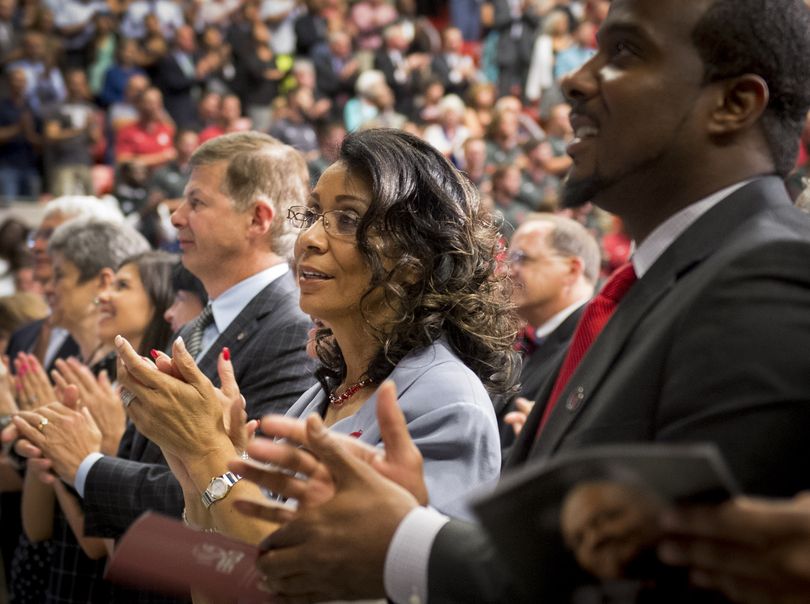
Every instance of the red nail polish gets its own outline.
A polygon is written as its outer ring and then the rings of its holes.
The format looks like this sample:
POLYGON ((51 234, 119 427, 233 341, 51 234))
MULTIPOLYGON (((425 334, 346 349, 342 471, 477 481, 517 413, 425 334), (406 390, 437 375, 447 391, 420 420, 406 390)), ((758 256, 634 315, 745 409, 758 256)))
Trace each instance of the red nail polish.
POLYGON ((230 361, 231 359, 231 355, 230 351, 228 347, 223 347, 222 352, 223 357, 225 361, 230 361))
POLYGON ((152 358, 156 360, 158 357, 159 356, 159 352, 155 349, 151 349, 150 354, 152 357, 152 358))

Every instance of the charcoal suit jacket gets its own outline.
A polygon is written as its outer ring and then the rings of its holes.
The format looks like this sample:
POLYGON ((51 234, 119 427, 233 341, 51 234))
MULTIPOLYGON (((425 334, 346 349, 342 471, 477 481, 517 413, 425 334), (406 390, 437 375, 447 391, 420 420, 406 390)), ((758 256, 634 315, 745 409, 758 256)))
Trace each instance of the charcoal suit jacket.
MULTIPOLYGON (((198 364, 201 371, 218 387, 217 359, 222 347, 230 347, 236 380, 247 403, 247 411, 250 418, 258 418, 269 413, 284 413, 314 381, 312 364, 305 351, 308 330, 311 325, 310 319, 299 310, 298 292, 291 274, 287 273, 271 283, 254 298, 210 347, 198 364)), ((179 518, 183 508, 182 489, 168 468, 159 447, 140 434, 133 425, 129 425, 122 440, 117 457, 104 456, 93 465, 87 476, 84 495, 85 531, 89 536, 119 537, 137 517, 146 510, 156 510, 179 518)), ((179 335, 187 335, 188 325, 179 335)))
POLYGON ((495 401, 501 436, 503 458, 505 463, 511 456, 511 451, 516 441, 513 427, 503 421, 507 413, 516 410, 515 398, 524 397, 544 407, 546 400, 535 400, 539 389, 550 377, 556 377, 559 362, 567 349, 585 307, 584 303, 567 317, 556 329, 546 336, 543 340, 531 354, 524 357, 520 377, 520 390, 506 402, 502 407, 495 401))
MULTIPOLYGON (((602 444, 638 442, 684 443, 715 442, 745 493, 787 497, 810 486, 805 460, 810 459, 810 391, 807 387, 810 365, 810 218, 792 207, 781 180, 768 176, 749 183, 712 208, 687 229, 629 291, 566 385, 539 439, 533 440, 542 415, 539 404, 530 416, 507 464, 507 470, 529 463, 539 463, 561 452, 602 444)), ((431 602, 510 602, 533 598, 515 593, 515 584, 480 527, 454 520, 445 525, 434 541, 430 556, 428 588, 431 602)), ((553 380, 542 385, 536 400, 547 400, 553 380)))

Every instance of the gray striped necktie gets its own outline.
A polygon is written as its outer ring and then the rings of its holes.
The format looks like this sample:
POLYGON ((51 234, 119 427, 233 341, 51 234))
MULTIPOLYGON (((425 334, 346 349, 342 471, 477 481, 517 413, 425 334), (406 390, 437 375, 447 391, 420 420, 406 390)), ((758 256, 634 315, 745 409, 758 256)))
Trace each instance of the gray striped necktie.
POLYGON ((213 321, 212 304, 208 303, 198 317, 194 318, 191 329, 186 341, 186 347, 191 356, 196 359, 201 351, 202 347, 203 334, 205 330, 213 321))

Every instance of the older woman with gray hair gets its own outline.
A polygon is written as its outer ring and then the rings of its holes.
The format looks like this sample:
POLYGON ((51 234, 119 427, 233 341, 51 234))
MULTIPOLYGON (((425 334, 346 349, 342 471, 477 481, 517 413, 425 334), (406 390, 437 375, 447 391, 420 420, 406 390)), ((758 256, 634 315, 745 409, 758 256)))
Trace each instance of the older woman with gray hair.
MULTIPOLYGON (((124 259, 149 249, 148 243, 137 231, 126 225, 93 218, 78 218, 62 224, 51 234, 48 249, 53 265, 53 275, 45 289, 52 307, 52 324, 65 328, 78 344, 82 361, 96 373, 110 366, 115 356, 110 346, 101 342, 97 330, 99 312, 97 298, 112 282, 116 269, 124 259)), ((30 458, 23 488, 23 526, 28 539, 34 542, 50 539, 54 545, 45 594, 47 601, 110 601, 109 587, 101 581, 105 564, 100 559, 108 553, 102 540, 85 538, 83 534, 83 517, 78 499, 69 487, 49 476, 44 461, 30 458)), ((32 410, 56 400, 56 395, 41 365, 34 356, 22 353, 14 360, 21 385, 19 402, 22 409, 32 410)), ((20 453, 34 456, 23 440, 17 448, 20 453)), ((43 418, 36 427, 42 434, 47 430, 48 422, 43 418)), ((24 557, 24 546, 17 550, 24 557)))

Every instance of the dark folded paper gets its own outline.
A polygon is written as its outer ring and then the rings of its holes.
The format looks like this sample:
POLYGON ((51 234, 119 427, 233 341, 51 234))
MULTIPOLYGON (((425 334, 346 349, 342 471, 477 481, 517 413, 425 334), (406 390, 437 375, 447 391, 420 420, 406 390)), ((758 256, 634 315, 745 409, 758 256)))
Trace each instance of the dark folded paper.
POLYGON ((629 444, 596 447, 559 455, 544 463, 532 464, 504 477, 494 492, 475 498, 471 506, 487 531, 501 558, 513 572, 515 582, 528 601, 548 601, 557 603, 594 601, 653 602, 678 601, 679 589, 687 589, 682 571, 665 568, 654 557, 654 542, 657 538, 657 516, 666 506, 676 503, 706 503, 723 501, 738 491, 734 480, 714 445, 681 445, 629 444), (663 584, 672 599, 660 596, 663 584), (594 537, 594 531, 602 531, 602 535, 594 537), (615 598, 610 592, 625 594, 615 598))

